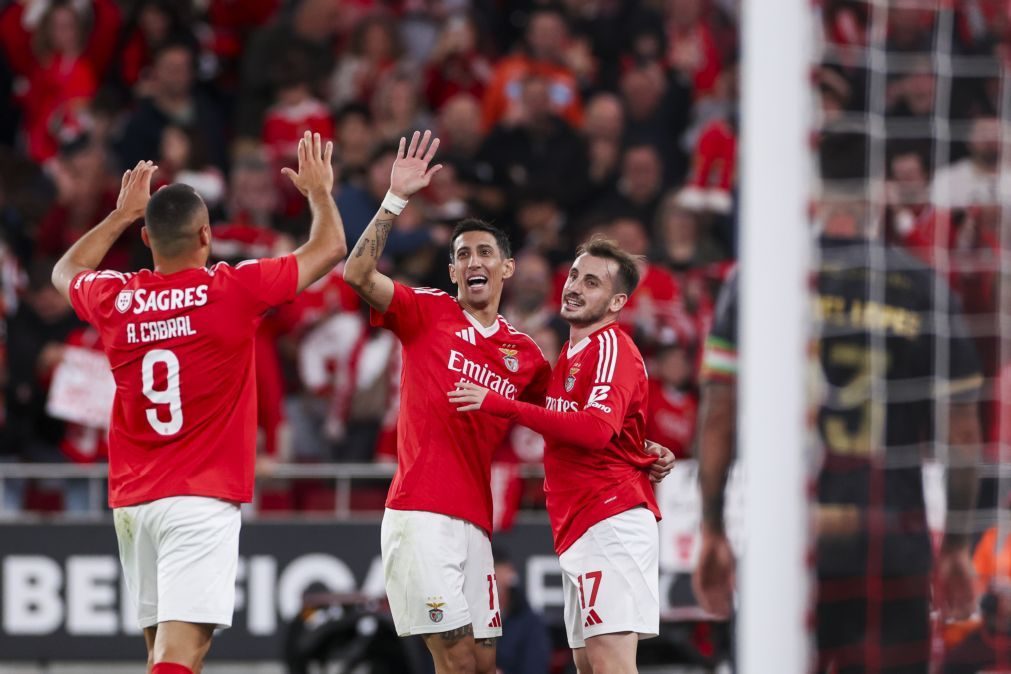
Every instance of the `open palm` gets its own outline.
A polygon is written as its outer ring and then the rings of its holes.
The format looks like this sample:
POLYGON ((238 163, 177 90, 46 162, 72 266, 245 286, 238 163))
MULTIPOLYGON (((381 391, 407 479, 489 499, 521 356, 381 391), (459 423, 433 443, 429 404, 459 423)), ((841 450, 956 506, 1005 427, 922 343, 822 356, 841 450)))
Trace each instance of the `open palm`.
POLYGON ((431 131, 426 130, 423 135, 415 131, 405 152, 406 139, 401 137, 396 160, 392 168, 390 189, 393 194, 401 198, 406 199, 429 185, 433 175, 443 168, 441 164, 429 167, 432 160, 440 143, 439 139, 432 137, 431 131))

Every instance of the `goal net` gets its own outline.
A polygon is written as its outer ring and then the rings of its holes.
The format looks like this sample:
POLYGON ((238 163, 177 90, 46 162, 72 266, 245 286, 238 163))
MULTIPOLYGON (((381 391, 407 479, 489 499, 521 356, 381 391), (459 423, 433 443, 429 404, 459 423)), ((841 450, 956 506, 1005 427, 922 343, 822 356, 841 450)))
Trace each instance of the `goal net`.
POLYGON ((743 2, 741 339, 738 445, 745 477, 745 548, 737 575, 741 589, 738 663, 744 672, 1011 672, 1011 499, 1006 461, 1011 455, 1011 378, 1008 207, 1011 202, 1009 73, 1011 5, 1007 0, 800 0, 780 3, 743 2))

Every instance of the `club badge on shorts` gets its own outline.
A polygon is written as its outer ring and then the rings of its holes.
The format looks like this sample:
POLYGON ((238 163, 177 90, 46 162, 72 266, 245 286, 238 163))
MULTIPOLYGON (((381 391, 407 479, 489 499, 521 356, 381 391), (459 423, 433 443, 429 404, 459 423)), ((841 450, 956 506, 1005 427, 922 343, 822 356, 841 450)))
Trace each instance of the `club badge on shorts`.
POLYGON ((426 603, 429 608, 428 616, 433 623, 438 623, 442 621, 444 616, 444 613, 441 607, 445 606, 445 602, 431 601, 426 603))
POLYGON ((121 313, 126 313, 131 305, 134 292, 133 290, 122 290, 117 297, 115 305, 117 310, 121 313))
POLYGON ((514 373, 518 371, 519 367, 519 362, 517 357, 518 349, 513 349, 502 347, 498 347, 503 356, 504 364, 509 371, 514 373))
POLYGON ((577 364, 573 364, 566 378, 564 386, 566 392, 571 392, 574 386, 576 378, 580 370, 580 363, 575 363, 577 364))

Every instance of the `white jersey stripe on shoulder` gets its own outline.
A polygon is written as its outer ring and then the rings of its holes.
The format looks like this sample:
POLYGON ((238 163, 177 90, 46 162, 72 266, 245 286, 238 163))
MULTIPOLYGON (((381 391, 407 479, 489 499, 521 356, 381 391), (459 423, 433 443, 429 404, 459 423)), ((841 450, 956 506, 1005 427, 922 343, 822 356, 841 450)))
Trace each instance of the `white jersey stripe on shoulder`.
POLYGON ((612 382, 619 351, 618 337, 614 329, 606 331, 612 343, 612 350, 610 366, 606 376, 608 382, 612 382))
POLYGON ((604 351, 604 357, 601 361, 601 377, 598 381, 602 383, 608 381, 608 368, 611 367, 611 360, 614 356, 614 345, 612 345, 607 332, 601 332, 601 341, 608 347, 604 351))
POLYGON ((611 330, 607 330, 602 335, 605 341, 608 345, 608 357, 603 368, 603 382, 610 382, 611 380, 609 373, 613 373, 613 368, 616 356, 616 346, 613 333, 611 330))
POLYGON ((599 383, 602 379, 603 365, 606 359, 606 357, 608 346, 602 335, 598 335, 597 339, 599 347, 597 356, 596 373, 595 381, 599 383))
POLYGON ((251 259, 249 260, 245 260, 240 262, 235 265, 235 270, 249 265, 258 263, 261 260, 255 259, 251 259))
POLYGON ((421 287, 412 288, 413 292, 417 294, 429 295, 438 296, 447 295, 444 291, 437 289, 433 288, 421 287))

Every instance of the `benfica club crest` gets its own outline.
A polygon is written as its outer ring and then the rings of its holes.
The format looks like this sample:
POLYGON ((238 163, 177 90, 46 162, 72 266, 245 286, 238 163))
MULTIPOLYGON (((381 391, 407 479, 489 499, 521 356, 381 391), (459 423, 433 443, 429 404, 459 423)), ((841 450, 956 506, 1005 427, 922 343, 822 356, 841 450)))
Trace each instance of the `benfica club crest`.
POLYGON ((433 623, 438 623, 442 621, 444 616, 444 613, 441 607, 446 604, 443 602, 437 602, 433 601, 427 603, 429 610, 428 614, 430 619, 433 623))
POLYGON ((519 362, 516 356, 519 350, 502 347, 498 348, 502 353, 505 366, 509 371, 514 373, 518 371, 519 367, 519 362))
POLYGON ((117 310, 121 313, 126 313, 131 305, 134 292, 133 290, 122 290, 117 297, 115 305, 117 310))
POLYGON ((566 392, 571 392, 574 386, 576 378, 580 370, 580 364, 576 363, 571 367, 567 377, 564 385, 566 392))

